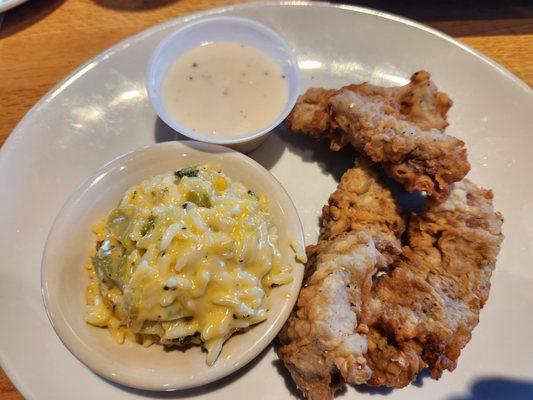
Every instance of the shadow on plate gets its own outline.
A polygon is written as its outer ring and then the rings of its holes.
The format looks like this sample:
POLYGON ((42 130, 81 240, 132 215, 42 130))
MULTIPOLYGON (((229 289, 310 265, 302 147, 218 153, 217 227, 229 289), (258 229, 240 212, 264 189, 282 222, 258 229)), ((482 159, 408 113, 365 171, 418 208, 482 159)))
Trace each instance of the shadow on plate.
POLYGON ((473 36, 503 34, 527 34, 533 32, 533 25, 530 21, 533 17, 533 3, 529 0, 486 0, 482 1, 474 0, 436 0, 429 2, 422 0, 397 1, 393 0, 333 0, 334 3, 341 3, 367 7, 399 15, 425 23, 435 28, 443 31, 453 36, 473 36))
POLYGON ((487 377, 475 380, 471 385, 469 391, 467 394, 448 397, 447 400, 506 400, 510 399, 515 400, 533 400, 533 380, 517 380, 500 377, 487 377))
POLYGON ((226 377, 206 385, 200 387, 175 391, 166 392, 164 391, 149 391, 132 388, 118 384, 100 376, 100 378, 119 389, 137 396, 141 397, 159 399, 178 399, 194 397, 206 395, 222 388, 244 377, 248 373, 263 359, 273 346, 273 344, 270 344, 254 359, 248 364, 226 377))
POLYGON ((266 140, 256 149, 248 154, 249 156, 260 164, 266 169, 270 170, 275 166, 283 154, 287 146, 286 142, 280 137, 279 132, 278 134, 281 125, 274 129, 274 130, 266 140))
POLYGON ((141 11, 159 8, 176 2, 179 0, 92 0, 97 4, 103 7, 117 10, 126 11, 141 11))
POLYGON ((48 0, 46 1, 28 1, 18 6, 12 11, 8 11, 4 18, 4 19, 0 33, 0 40, 1 40, 20 31, 22 31, 45 18, 63 4, 66 0, 48 0))
MULTIPOLYGON (((267 169, 271 169, 275 165, 282 155, 286 145, 274 132, 259 148, 248 154, 248 155, 267 169)), ((154 138, 156 143, 159 143, 178 140, 192 140, 178 133, 166 124, 163 120, 158 117, 156 120, 154 131, 154 138)))
MULTIPOLYGON (((302 394, 298 389, 295 383, 291 377, 289 372, 286 368, 284 364, 281 359, 277 358, 272 362, 272 366, 275 367, 279 375, 282 376, 285 385, 287 389, 294 398, 301 400, 305 400, 302 394)), ((273 343, 273 346, 276 353, 280 345, 280 341, 276 338, 273 343)))
POLYGON ((154 130, 154 138, 156 143, 160 143, 164 142, 184 140, 189 140, 188 138, 182 135, 175 131, 170 127, 161 119, 157 117, 154 130))
POLYGON ((342 174, 349 168, 353 166, 356 155, 355 151, 349 146, 339 151, 335 152, 330 150, 328 141, 319 141, 302 134, 290 132, 283 123, 275 129, 275 144, 278 148, 280 156, 285 149, 299 156, 304 163, 316 163, 321 169, 324 174, 331 175, 338 181, 342 174))

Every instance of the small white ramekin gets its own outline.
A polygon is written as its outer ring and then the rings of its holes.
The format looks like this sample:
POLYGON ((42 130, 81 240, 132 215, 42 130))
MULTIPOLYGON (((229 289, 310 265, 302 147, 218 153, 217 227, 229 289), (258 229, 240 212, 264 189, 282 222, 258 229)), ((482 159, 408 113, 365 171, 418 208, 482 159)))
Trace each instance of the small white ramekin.
MULTIPOLYGON (((227 146, 242 152, 250 152, 261 144, 275 127, 280 124, 293 108, 300 91, 300 76, 297 59, 291 45, 276 31, 256 21, 238 17, 215 16, 196 20, 177 29, 160 42, 153 53, 149 61, 146 78, 146 86, 150 100, 158 115, 165 123, 178 132, 194 140, 227 146), (230 137, 219 137, 190 130, 169 115, 164 107, 161 94, 166 72, 173 62, 186 52, 203 44, 213 42, 236 42, 252 46, 269 55, 278 62, 287 80, 289 87, 289 94, 284 108, 281 114, 269 124, 259 130, 242 135, 230 137)), ((206 109, 206 118, 209 118, 209 113, 206 109)))

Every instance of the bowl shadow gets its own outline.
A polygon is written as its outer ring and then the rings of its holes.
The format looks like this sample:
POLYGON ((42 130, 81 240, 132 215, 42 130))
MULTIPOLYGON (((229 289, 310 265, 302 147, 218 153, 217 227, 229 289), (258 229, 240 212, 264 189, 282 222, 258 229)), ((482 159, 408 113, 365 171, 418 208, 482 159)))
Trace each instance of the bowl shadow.
POLYGON ((136 12, 150 10, 160 8, 178 2, 178 0, 148 0, 150 1, 142 0, 92 0, 97 4, 103 7, 116 10, 125 11, 131 11, 136 12))
POLYGON ((190 139, 181 134, 177 132, 165 123, 161 118, 157 117, 155 122, 154 133, 154 138, 156 143, 160 143, 164 142, 186 140, 190 139))
POLYGON ((447 397, 447 400, 505 400, 509 399, 518 400, 533 400, 533 380, 522 380, 496 376, 492 377, 482 377, 474 380, 469 389, 469 393, 447 397))

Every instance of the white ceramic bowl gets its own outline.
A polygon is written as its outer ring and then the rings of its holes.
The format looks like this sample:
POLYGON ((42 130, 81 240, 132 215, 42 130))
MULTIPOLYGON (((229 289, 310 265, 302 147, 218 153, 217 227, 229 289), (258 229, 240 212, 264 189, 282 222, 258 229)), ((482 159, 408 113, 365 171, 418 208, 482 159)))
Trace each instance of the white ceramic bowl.
POLYGON ((296 262, 289 242, 296 240, 303 252, 303 232, 298 215, 287 193, 274 177, 264 168, 243 154, 221 146, 189 141, 179 141, 158 144, 142 148, 122 156, 105 165, 78 187, 59 213, 48 236, 43 257, 41 281, 43 297, 49 318, 56 332, 68 349, 82 362, 99 375, 124 385, 149 390, 174 390, 199 386, 226 376, 252 360, 273 340, 290 314, 297 297, 303 277, 303 265, 296 262), (126 189, 151 176, 192 164, 208 163, 220 164, 226 174, 253 190, 266 195, 269 199, 271 214, 280 234, 280 250, 286 262, 294 265, 292 283, 273 289, 268 299, 270 311, 267 320, 242 334, 231 337, 224 346, 221 355, 213 366, 206 366, 206 354, 197 346, 184 351, 166 351, 160 344, 145 348, 138 344, 129 342, 120 345, 114 341, 107 329, 90 326, 84 321, 85 293, 88 282, 88 274, 84 267, 96 242, 90 227, 107 216, 126 189))
POLYGON ((174 31, 159 43, 149 61, 146 79, 147 91, 152 104, 160 118, 168 125, 180 133, 192 139, 200 141, 228 146, 242 152, 249 152, 261 144, 267 137, 274 127, 280 124, 293 108, 300 91, 300 77, 297 59, 291 45, 278 33, 273 29, 253 20, 238 17, 214 16, 196 20, 174 31), (257 131, 233 137, 218 137, 193 131, 183 126, 169 115, 163 105, 162 96, 162 86, 168 69, 175 60, 185 53, 203 44, 214 42, 236 42, 252 46, 269 55, 278 62, 287 80, 289 87, 289 95, 282 113, 268 125, 257 131))

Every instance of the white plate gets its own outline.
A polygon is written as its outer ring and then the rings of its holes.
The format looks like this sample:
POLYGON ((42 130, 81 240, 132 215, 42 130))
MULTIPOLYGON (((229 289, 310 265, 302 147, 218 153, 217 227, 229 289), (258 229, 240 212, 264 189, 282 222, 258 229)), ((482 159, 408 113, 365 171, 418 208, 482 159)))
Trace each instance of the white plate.
POLYGON ((0 0, 0 13, 4 12, 21 4, 27 1, 28 0, 0 0))
MULTIPOLYGON (((276 28, 295 45, 305 85, 335 86, 364 79, 383 84, 402 84, 416 69, 427 68, 441 89, 449 93, 455 102, 450 114, 450 131, 466 141, 472 166, 470 177, 478 183, 494 189, 496 206, 505 216, 504 228, 506 236, 494 276, 490 300, 481 314, 481 320, 454 373, 445 373, 440 382, 424 377, 415 385, 388 393, 386 399, 454 399, 473 398, 473 393, 507 394, 509 398, 517 398, 515 390, 531 390, 531 383, 517 384, 517 380, 533 378, 533 318, 533 273, 531 266, 533 251, 533 157, 531 153, 533 146, 533 95, 527 86, 498 65, 451 39, 424 26, 396 17, 359 8, 316 3, 295 2, 282 4, 250 4, 214 10, 202 14, 223 13, 257 19, 276 28)), ((45 238, 59 209, 74 188, 93 170, 118 155, 146 144, 171 139, 170 131, 157 121, 144 90, 144 74, 147 61, 156 43, 176 26, 199 15, 191 15, 153 28, 127 40, 91 60, 58 85, 33 108, 10 136, 0 153, 0 360, 7 373, 28 399, 123 399, 150 398, 283 399, 290 398, 293 388, 271 347, 246 367, 230 377, 201 389, 169 394, 134 391, 111 384, 89 371, 60 343, 46 317, 39 291, 39 269, 45 238)), ((271 136, 252 156, 272 172, 289 192, 300 214, 308 244, 317 238, 319 212, 335 185, 337 174, 349 165, 349 158, 329 153, 324 145, 318 145, 302 136, 283 133, 271 136)), ((351 387, 347 397, 379 399, 384 392, 360 388, 357 395, 351 387)))

